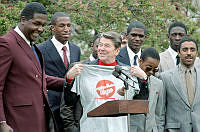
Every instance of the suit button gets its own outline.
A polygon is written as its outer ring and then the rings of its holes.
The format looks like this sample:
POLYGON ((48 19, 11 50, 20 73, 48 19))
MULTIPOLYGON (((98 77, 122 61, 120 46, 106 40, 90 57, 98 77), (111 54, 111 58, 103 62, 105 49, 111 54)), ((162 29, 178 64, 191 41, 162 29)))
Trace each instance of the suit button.
POLYGON ((45 104, 43 104, 43 107, 45 107, 45 104))
POLYGON ((35 77, 38 78, 39 77, 36 73, 35 77))

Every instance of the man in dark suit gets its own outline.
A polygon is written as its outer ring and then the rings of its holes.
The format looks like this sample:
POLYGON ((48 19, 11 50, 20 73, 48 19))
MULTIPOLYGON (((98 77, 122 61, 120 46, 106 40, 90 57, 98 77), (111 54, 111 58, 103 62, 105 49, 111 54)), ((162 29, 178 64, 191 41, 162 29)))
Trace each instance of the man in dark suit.
MULTIPOLYGON (((53 33, 53 37, 49 39, 43 43, 38 45, 38 47, 43 55, 45 64, 45 70, 46 74, 57 77, 64 78, 65 75, 68 69, 69 64, 74 62, 80 61, 80 57, 81 51, 80 53, 80 48, 71 42, 68 41, 70 37, 72 30, 71 25, 71 21, 69 16, 63 12, 57 12, 52 16, 51 21, 51 29, 53 33), (67 52, 66 55, 62 48, 67 46, 67 52), (65 64, 65 57, 67 57, 68 63, 66 66, 65 64)), ((54 114, 58 128, 59 128, 59 132, 63 132, 63 124, 62 120, 60 116, 60 104, 62 92, 57 92, 52 90, 48 90, 48 94, 50 106, 54 114)))
MULTIPOLYGON (((64 81, 64 79, 46 75, 44 71, 44 64, 42 55, 39 50, 33 43, 37 38, 44 30, 44 25, 47 20, 47 13, 45 8, 43 5, 36 2, 33 2, 26 5, 26 6, 21 13, 20 21, 18 25, 15 29, 11 29, 7 35, 0 37, 0 78, 0 132, 41 132, 49 132, 48 126, 50 114, 52 118, 52 113, 48 104, 47 89, 59 88, 62 89, 64 81)), ((54 129, 56 132, 56 127, 54 129)))
POLYGON ((117 57, 118 60, 123 63, 131 66, 133 65, 137 65, 138 67, 138 61, 140 57, 141 53, 141 47, 146 39, 148 37, 146 36, 147 32, 145 26, 142 22, 138 21, 134 21, 130 23, 127 29, 127 33, 128 45, 121 49, 119 55, 117 57))

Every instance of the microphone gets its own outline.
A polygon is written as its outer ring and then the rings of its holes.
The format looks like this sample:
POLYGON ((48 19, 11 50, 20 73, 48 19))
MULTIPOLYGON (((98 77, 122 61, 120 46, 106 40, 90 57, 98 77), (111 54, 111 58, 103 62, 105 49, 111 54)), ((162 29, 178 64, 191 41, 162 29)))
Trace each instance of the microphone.
POLYGON ((130 73, 123 69, 121 69, 123 68, 117 65, 115 66, 115 70, 120 76, 121 73, 131 80, 135 83, 137 83, 131 75, 130 73))
POLYGON ((134 83, 133 82, 129 82, 131 81, 125 78, 116 71, 113 71, 112 74, 113 75, 117 78, 122 79, 120 80, 124 81, 129 85, 134 88, 134 83))

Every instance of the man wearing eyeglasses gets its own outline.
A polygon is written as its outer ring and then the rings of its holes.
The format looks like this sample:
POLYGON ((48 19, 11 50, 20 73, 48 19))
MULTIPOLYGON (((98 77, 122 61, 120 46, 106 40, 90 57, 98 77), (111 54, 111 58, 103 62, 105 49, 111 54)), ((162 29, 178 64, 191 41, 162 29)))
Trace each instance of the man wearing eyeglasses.
POLYGON ((118 60, 123 63, 131 66, 136 65, 138 65, 138 61, 141 55, 141 47, 146 39, 148 37, 146 36, 147 32, 145 26, 142 22, 138 21, 134 21, 130 23, 127 29, 127 33, 128 45, 121 49, 119 55, 117 57, 118 60))
MULTIPOLYGON (((147 76, 146 80, 139 78, 138 79, 140 90, 139 94, 133 97, 134 100, 148 100, 149 102, 149 112, 147 115, 143 114, 131 115, 130 125, 131 131, 132 132, 158 132, 159 125, 160 119, 162 112, 162 99, 163 93, 162 88, 163 90, 163 85, 162 81, 153 76, 152 75, 156 72, 158 72, 158 65, 160 61, 159 53, 153 48, 148 48, 143 51, 139 60, 139 67, 145 72, 147 76)), ((134 67, 131 67, 131 73, 136 76, 139 76, 136 74, 138 74, 134 67)), ((118 89, 118 93, 123 96, 124 94, 123 88, 119 90, 118 89)))

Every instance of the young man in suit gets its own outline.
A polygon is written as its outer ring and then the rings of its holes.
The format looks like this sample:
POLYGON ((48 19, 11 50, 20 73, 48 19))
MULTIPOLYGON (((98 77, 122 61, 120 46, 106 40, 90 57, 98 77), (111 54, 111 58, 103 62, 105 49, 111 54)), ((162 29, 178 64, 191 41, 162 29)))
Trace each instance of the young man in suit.
MULTIPOLYGON (((136 100, 148 100, 149 102, 149 112, 147 115, 143 114, 131 115, 130 122, 130 128, 131 132, 158 132, 158 129, 160 126, 159 122, 161 122, 159 117, 161 116, 162 112, 162 99, 163 93, 162 88, 163 90, 163 85, 162 81, 151 75, 158 71, 158 65, 160 61, 159 53, 153 48, 148 48, 143 51, 139 60, 139 67, 146 73, 147 77, 147 79, 142 78, 138 77, 138 81, 140 89, 140 90, 139 94, 134 96, 133 99, 136 100)), ((138 76, 138 73, 135 69, 135 67, 131 67, 131 71, 132 75, 138 76)), ((124 95, 124 90, 121 89, 117 92, 121 95, 124 95)))
MULTIPOLYGON (((1 72, 0 81, 0 132, 12 132, 10 131, 18 132, 49 132, 49 117, 52 117, 52 113, 48 104, 47 89, 56 89, 60 88, 62 90, 64 79, 61 79, 46 75, 44 69, 44 64, 42 55, 38 48, 33 44, 33 40, 34 42, 44 30, 44 26, 47 20, 47 13, 45 7, 41 4, 36 2, 32 2, 25 6, 21 13, 20 21, 15 29, 11 29, 7 35, 0 37, 0 74, 1 72)), ((56 125, 54 129, 56 132, 56 125)))
POLYGON ((175 68, 171 70, 162 73, 161 76, 164 85, 163 92, 164 90, 163 102, 164 106, 163 109, 162 122, 161 122, 163 127, 162 127, 161 131, 165 131, 170 132, 199 132, 200 130, 200 124, 199 126, 200 118, 199 116, 200 112, 200 70, 194 64, 196 58, 198 54, 198 46, 195 40, 191 38, 186 38, 182 40, 181 40, 177 48, 178 54, 180 58, 180 64, 175 68))
POLYGON ((128 45, 121 49, 119 55, 117 57, 118 60, 123 63, 130 66, 134 65, 138 65, 138 61, 140 57, 141 53, 141 47, 146 39, 147 37, 147 32, 145 26, 142 22, 138 21, 134 21, 130 23, 127 29, 127 33, 128 45))
MULTIPOLYGON (((80 56, 81 54, 80 49, 78 46, 71 42, 69 40, 72 30, 72 28, 71 21, 69 16, 63 12, 57 12, 52 16, 51 21, 51 29, 53 33, 53 37, 49 39, 41 44, 37 45, 43 55, 45 64, 45 71, 47 75, 63 78, 68 70, 68 67, 71 63, 80 61, 80 56), (63 51, 63 47, 67 47, 67 52, 63 51), (67 65, 65 61, 65 60, 65 56, 67 59, 67 65)), ((50 106, 54 114, 58 128, 59 128, 59 132, 63 132, 63 124, 62 120, 60 116, 60 105, 62 92, 52 91, 54 90, 48 90, 48 95, 50 106)))

